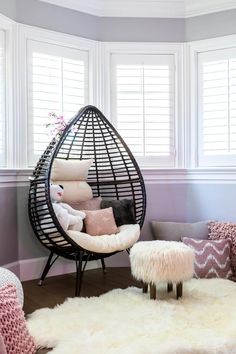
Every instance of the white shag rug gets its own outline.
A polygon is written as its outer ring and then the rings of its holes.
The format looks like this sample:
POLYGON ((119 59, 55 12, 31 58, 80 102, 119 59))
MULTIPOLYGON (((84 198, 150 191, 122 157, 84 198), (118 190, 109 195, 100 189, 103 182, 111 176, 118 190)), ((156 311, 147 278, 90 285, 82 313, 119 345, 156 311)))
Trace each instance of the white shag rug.
POLYGON ((183 298, 177 301, 174 293, 166 294, 166 284, 158 288, 158 300, 149 300, 149 294, 143 294, 141 289, 136 288, 120 289, 113 290, 99 297, 87 298, 69 298, 63 304, 52 309, 45 308, 36 311, 28 318, 28 328, 35 339, 38 347, 54 348, 52 354, 191 354, 236 354, 236 283, 221 279, 204 279, 198 280, 194 279, 184 283, 183 298))

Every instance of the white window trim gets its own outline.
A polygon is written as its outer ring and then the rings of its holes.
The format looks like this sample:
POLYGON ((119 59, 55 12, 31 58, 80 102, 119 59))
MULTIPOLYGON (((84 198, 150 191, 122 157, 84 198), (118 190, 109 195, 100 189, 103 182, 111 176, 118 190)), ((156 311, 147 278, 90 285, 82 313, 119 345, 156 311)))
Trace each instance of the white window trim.
MULTIPOLYGON (((105 42, 101 44, 100 58, 102 75, 103 79, 103 84, 101 88, 101 93, 102 99, 101 106, 106 116, 112 117, 111 99, 111 56, 114 54, 162 54, 170 54, 174 56, 175 60, 175 93, 176 91, 175 100, 175 134, 176 156, 175 167, 180 168, 184 167, 184 145, 185 145, 183 136, 184 128, 184 116, 183 97, 182 97, 184 77, 183 56, 184 45, 180 43, 127 43, 105 42)), ((111 118, 111 122, 115 124, 112 118, 111 118)))
POLYGON ((236 168, 197 168, 197 135, 196 131, 197 123, 197 100, 197 79, 196 75, 197 53, 206 50, 232 47, 236 40, 236 35, 222 37, 218 38, 187 43, 104 43, 46 30, 35 27, 18 24, 4 16, 0 14, 0 28, 5 29, 7 36, 7 78, 6 107, 7 153, 8 167, 0 169, 0 185, 28 185, 28 178, 32 173, 32 169, 21 167, 25 158, 24 149, 19 150, 19 146, 24 146, 27 133, 24 129, 25 120, 22 124, 22 117, 26 117, 25 113, 26 105, 26 96, 25 75, 21 72, 25 64, 26 53, 25 51, 27 38, 34 38, 68 45, 89 51, 90 79, 93 83, 90 87, 91 103, 97 106, 109 117, 110 107, 110 56, 112 52, 123 53, 131 52, 142 53, 144 49, 151 53, 175 53, 178 76, 178 85, 177 89, 180 94, 177 104, 179 118, 179 131, 177 148, 180 152, 178 156, 177 168, 171 169, 159 169, 151 168, 142 170, 146 183, 236 183, 236 168))
POLYGON ((19 100, 17 109, 18 115, 17 119, 18 123, 18 136, 19 146, 17 160, 19 164, 19 167, 27 168, 28 164, 27 157, 27 148, 28 132, 27 115, 28 117, 27 92, 27 40, 33 40, 43 42, 49 44, 53 44, 63 46, 88 52, 89 64, 88 74, 89 78, 89 100, 91 104, 97 105, 97 91, 95 83, 98 81, 96 68, 97 64, 97 42, 95 41, 85 39, 74 36, 68 35, 24 25, 18 24, 18 50, 19 64, 17 72, 17 81, 21 83, 18 88, 18 94, 19 100))
POLYGON ((15 130, 13 129, 14 125, 15 113, 15 105, 14 94, 15 88, 14 83, 15 65, 16 57, 14 49, 16 41, 16 23, 12 20, 1 14, 0 15, 0 29, 5 32, 5 38, 6 60, 6 77, 5 108, 5 125, 6 145, 5 147, 7 167, 12 167, 16 162, 14 158, 14 154, 13 149, 16 150, 16 146, 13 145, 14 140, 14 136, 15 130), (14 146, 14 148, 8 148, 14 146))
MULTIPOLYGON (((198 108, 198 57, 199 53, 215 50, 228 49, 232 48, 236 48, 236 35, 231 35, 217 38, 198 41, 186 43, 186 57, 187 61, 186 66, 186 71, 188 76, 187 81, 190 89, 186 90, 185 100, 188 104, 186 111, 186 116, 190 118, 188 121, 186 118, 186 130, 188 137, 186 149, 186 152, 188 152, 187 161, 187 167, 192 168, 199 168, 199 147, 198 143, 199 139, 198 108)), ((236 167, 229 168, 221 167, 220 169, 226 173, 230 171, 236 171, 236 167)), ((215 168, 215 170, 219 170, 219 168, 215 168)))

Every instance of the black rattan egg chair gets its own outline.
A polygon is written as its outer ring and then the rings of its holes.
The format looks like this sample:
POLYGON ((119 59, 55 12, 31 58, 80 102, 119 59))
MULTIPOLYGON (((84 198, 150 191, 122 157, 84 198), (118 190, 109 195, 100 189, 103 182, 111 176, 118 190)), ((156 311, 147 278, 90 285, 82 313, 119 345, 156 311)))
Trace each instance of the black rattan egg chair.
POLYGON ((76 116, 72 118, 59 140, 54 138, 41 157, 33 173, 30 184, 29 199, 29 205, 28 203, 30 221, 35 234, 39 240, 51 252, 38 285, 41 285, 51 267, 59 256, 76 261, 76 295, 80 294, 83 273, 88 261, 95 260, 101 260, 103 269, 105 272, 105 266, 104 259, 118 252, 106 253, 98 253, 89 251, 81 247, 71 239, 63 229, 58 221, 53 209, 50 196, 50 177, 52 165, 55 158, 64 159, 77 159, 81 160, 93 157, 94 161, 89 171, 87 182, 91 187, 93 191, 93 197, 101 196, 104 199, 133 199, 136 221, 142 228, 144 220, 146 207, 146 195, 144 182, 138 165, 129 149, 121 137, 111 124, 97 108, 93 106, 86 106, 80 110, 76 116))

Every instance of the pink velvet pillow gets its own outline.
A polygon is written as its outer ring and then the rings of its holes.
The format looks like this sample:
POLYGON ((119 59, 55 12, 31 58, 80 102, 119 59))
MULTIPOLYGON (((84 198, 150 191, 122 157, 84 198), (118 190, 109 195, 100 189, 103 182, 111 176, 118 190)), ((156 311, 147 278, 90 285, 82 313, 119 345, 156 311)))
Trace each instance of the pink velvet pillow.
POLYGON ((86 214, 86 218, 84 220, 85 224, 86 232, 87 233, 92 236, 98 236, 105 235, 114 234, 118 232, 118 229, 114 218, 113 211, 112 207, 108 208, 94 211, 90 211, 84 210, 86 214))
POLYGON ((24 317, 24 313, 18 301, 17 296, 16 289, 14 285, 9 284, 0 288, 0 330, 6 350, 7 354, 31 354, 36 353, 36 348, 33 339, 30 335, 26 326, 26 322, 24 317))
POLYGON ((231 241, 231 256, 230 254, 231 260, 231 264, 234 274, 234 278, 236 278, 236 224, 228 222, 217 222, 211 221, 213 222, 209 222, 208 226, 209 230, 209 239, 215 240, 222 239, 230 239, 231 241))
POLYGON ((231 269, 230 258, 231 243, 230 240, 199 240, 191 238, 183 237, 183 243, 193 248, 195 253, 194 274, 195 278, 231 278, 233 274, 231 269))

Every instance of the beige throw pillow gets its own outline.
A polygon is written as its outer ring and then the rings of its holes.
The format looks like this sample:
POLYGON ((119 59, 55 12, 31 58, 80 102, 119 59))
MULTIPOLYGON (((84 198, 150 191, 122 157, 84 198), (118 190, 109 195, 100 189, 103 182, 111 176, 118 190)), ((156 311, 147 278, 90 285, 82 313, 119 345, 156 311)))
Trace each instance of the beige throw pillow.
POLYGON ((68 160, 55 158, 52 167, 51 175, 51 179, 55 184, 57 180, 66 181, 84 181, 87 179, 88 175, 88 171, 91 166, 93 162, 93 159, 83 160, 71 160, 73 159, 68 160))
POLYGON ((70 204, 74 203, 87 201, 93 197, 91 188, 86 181, 66 181, 58 180, 60 181, 55 181, 54 184, 58 184, 64 186, 63 202, 70 204))

